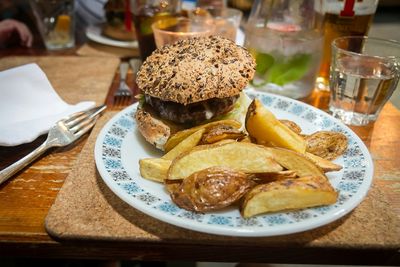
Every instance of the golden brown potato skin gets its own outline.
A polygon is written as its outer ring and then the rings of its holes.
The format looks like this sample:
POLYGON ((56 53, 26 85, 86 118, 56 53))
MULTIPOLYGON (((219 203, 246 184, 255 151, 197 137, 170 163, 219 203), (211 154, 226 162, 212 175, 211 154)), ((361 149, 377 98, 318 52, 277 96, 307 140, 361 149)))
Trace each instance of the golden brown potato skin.
POLYGON ((253 100, 248 108, 245 121, 245 127, 251 138, 255 140, 257 144, 269 146, 286 148, 303 154, 306 150, 306 142, 302 137, 275 117, 275 115, 270 111, 256 98, 253 100))
POLYGON ((210 128, 203 136, 201 142, 203 144, 212 144, 220 141, 226 139, 240 140, 244 138, 246 135, 240 130, 230 125, 224 124, 219 124, 221 125, 216 125, 210 128))
POLYGON ((306 151, 310 153, 320 157, 328 160, 332 160, 343 154, 347 148, 347 137, 343 134, 338 132, 326 131, 319 131, 309 135, 305 136, 305 138, 307 145, 306 151))
POLYGON ((217 210, 230 205, 240 199, 254 184, 251 178, 247 174, 224 167, 212 167, 194 173, 187 178, 183 180, 179 187, 175 188, 171 194, 172 201, 180 207, 190 211, 203 212, 213 210, 217 210))
POLYGON ((288 120, 278 120, 285 125, 294 132, 298 134, 301 134, 302 130, 300 126, 296 123, 292 121, 288 120))
POLYGON ((295 179, 286 179, 258 185, 251 189, 245 196, 242 205, 241 212, 244 218, 248 218, 260 214, 288 210, 295 210, 318 206, 333 204, 337 201, 338 194, 330 184, 327 178, 319 176, 308 176, 295 179))

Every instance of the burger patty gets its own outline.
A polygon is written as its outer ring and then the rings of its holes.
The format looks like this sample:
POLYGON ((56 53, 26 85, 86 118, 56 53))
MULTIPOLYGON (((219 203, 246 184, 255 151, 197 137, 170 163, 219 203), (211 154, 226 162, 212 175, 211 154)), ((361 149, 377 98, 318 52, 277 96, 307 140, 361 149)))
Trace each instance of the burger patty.
POLYGON ((168 101, 164 101, 158 98, 152 97, 148 95, 145 95, 145 102, 153 107, 154 110, 159 114, 161 118, 169 120, 178 123, 198 123, 202 121, 207 120, 226 113, 233 109, 235 103, 239 97, 239 95, 223 98, 214 98, 203 101, 185 105, 174 102, 168 101))

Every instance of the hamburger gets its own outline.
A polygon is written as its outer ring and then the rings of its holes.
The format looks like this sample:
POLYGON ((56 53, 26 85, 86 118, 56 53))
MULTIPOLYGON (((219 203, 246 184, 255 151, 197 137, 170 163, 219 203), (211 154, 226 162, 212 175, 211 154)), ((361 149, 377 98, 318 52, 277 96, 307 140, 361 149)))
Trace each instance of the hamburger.
POLYGON ((102 26, 102 34, 107 37, 120 41, 136 41, 136 35, 134 27, 129 10, 129 6, 125 5, 130 4, 123 0, 108 0, 104 6, 104 10, 106 19, 106 23, 102 26))
POLYGON ((158 148, 163 149, 164 144, 173 133, 179 130, 195 126, 212 120, 232 118, 239 120, 244 118, 249 102, 242 91, 253 77, 255 70, 255 61, 247 50, 228 39, 216 36, 198 37, 182 40, 170 45, 167 45, 156 50, 145 60, 138 72, 136 82, 142 93, 135 116, 139 131, 145 138, 149 142, 158 148))

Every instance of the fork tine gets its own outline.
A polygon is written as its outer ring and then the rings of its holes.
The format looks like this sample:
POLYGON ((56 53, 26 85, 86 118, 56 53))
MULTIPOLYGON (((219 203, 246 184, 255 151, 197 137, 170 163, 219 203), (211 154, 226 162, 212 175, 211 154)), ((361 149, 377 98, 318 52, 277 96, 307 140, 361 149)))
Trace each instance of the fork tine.
POLYGON ((78 138, 80 137, 87 132, 93 127, 97 120, 97 117, 95 117, 91 119, 90 123, 89 123, 85 126, 75 133, 73 134, 78 138))
POLYGON ((79 118, 83 115, 85 115, 85 112, 83 111, 79 111, 81 112, 77 112, 72 114, 68 116, 63 119, 64 123, 70 123, 71 121, 75 121, 74 120, 79 118))
POLYGON ((63 121, 65 125, 71 128, 72 127, 82 121, 87 117, 93 117, 100 113, 105 109, 108 107, 106 105, 102 105, 102 106, 95 107, 90 109, 73 114, 65 118, 63 121))
POLYGON ((90 124, 93 120, 96 120, 96 117, 91 117, 89 116, 77 124, 69 128, 70 132, 74 134, 78 132, 86 126, 90 124))
POLYGON ((82 116, 80 120, 76 120, 74 124, 67 125, 67 127, 69 127, 70 132, 75 133, 79 131, 87 125, 91 124, 92 121, 97 119, 98 115, 107 107, 104 105, 99 107, 98 107, 90 110, 86 112, 86 116, 82 116))
POLYGON ((70 118, 64 121, 65 125, 69 127, 72 127, 82 121, 89 116, 84 112, 82 112, 82 113, 78 115, 80 116, 75 116, 72 118, 70 118))

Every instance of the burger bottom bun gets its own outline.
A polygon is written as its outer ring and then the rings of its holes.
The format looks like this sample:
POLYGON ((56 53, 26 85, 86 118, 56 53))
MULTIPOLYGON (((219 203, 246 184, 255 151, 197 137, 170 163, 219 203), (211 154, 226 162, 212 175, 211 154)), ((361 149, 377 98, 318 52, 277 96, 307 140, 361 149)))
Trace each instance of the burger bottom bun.
POLYGON ((152 144, 157 148, 164 151, 164 146, 170 136, 180 130, 184 129, 183 127, 167 121, 159 117, 150 106, 146 104, 138 108, 135 114, 135 118, 137 125, 139 131, 146 140, 148 142, 152 144))

